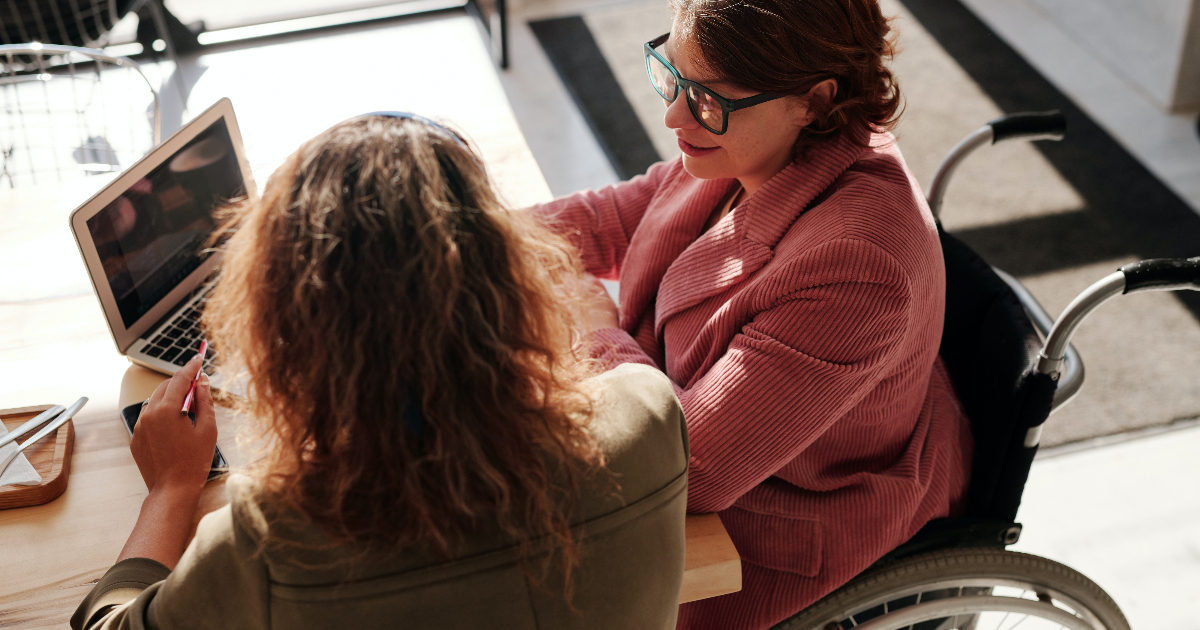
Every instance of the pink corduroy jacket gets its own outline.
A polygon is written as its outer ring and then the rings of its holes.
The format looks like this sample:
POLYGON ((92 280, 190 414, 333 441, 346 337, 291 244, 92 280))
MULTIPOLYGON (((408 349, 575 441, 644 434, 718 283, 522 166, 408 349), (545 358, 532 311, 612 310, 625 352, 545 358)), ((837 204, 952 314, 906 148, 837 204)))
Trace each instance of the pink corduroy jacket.
POLYGON ((679 628, 767 628, 816 601, 914 534, 928 520, 957 512, 964 498, 972 447, 967 421, 937 354, 943 325, 945 274, 934 220, 890 134, 875 134, 866 148, 844 135, 810 149, 706 232, 700 233, 711 212, 731 192, 737 181, 691 178, 679 159, 653 165, 646 174, 620 184, 562 198, 535 209, 578 246, 588 272, 620 282, 620 328, 594 332, 598 355, 609 364, 636 362, 658 367, 672 379, 685 412, 691 447, 688 512, 718 512, 743 560, 743 591, 681 606, 679 628))

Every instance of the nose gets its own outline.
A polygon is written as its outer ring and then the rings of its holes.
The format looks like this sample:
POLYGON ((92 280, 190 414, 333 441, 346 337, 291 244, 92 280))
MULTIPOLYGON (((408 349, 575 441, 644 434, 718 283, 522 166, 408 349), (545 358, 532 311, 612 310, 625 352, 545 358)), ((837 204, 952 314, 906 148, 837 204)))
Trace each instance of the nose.
POLYGON ((667 108, 664 117, 664 124, 670 129, 694 129, 699 128, 699 124, 695 119, 690 110, 686 101, 686 95, 681 92, 673 103, 667 103, 667 108))

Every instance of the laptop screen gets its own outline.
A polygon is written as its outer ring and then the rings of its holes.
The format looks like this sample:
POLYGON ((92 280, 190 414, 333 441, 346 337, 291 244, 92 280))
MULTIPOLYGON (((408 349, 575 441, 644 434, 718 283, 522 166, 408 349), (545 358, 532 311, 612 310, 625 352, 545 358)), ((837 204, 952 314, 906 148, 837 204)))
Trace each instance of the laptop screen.
POLYGON ((224 203, 247 194, 245 184, 224 118, 219 119, 163 163, 134 184, 101 211, 86 222, 124 325, 128 328, 204 262, 209 254, 204 251, 205 244, 215 227, 213 212, 224 203))

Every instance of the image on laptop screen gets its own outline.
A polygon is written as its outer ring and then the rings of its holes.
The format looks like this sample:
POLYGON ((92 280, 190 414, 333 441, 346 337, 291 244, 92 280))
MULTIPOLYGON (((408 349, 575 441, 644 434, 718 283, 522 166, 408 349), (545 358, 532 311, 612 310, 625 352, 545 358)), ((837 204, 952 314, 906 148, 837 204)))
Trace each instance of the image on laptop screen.
POLYGON ((245 195, 245 185, 224 119, 218 118, 216 122, 142 179, 134 183, 119 197, 86 222, 125 326, 129 327, 207 259, 204 246, 215 227, 213 211, 228 201, 245 195))

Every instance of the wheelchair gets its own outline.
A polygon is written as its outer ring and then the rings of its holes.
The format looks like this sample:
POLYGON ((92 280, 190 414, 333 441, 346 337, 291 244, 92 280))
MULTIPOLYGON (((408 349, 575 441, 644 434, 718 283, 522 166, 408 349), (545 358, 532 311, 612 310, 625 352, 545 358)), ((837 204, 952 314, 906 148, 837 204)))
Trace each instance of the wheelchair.
MULTIPOLYGON (((896 630, 958 630, 1060 628, 1075 630, 1129 630, 1128 622, 1114 601, 1096 583, 1069 567, 1041 557, 1005 550, 1019 539, 1022 526, 1014 520, 1046 418, 1078 393, 1084 378, 1084 365, 1069 340, 1085 317, 1117 294, 1182 289, 1200 290, 1200 259, 1154 259, 1128 264, 1084 290, 1055 321, 1015 278, 987 264, 965 244, 944 231, 937 221, 947 274, 946 318, 940 353, 971 423, 975 452, 965 515, 931 521, 914 536, 846 584, 777 626, 773 630, 896 630)), ((946 187, 957 166, 977 148, 1015 138, 1062 140, 1067 124, 1060 112, 1012 114, 988 123, 962 140, 942 162, 929 189, 928 203, 937 219, 946 187)))

